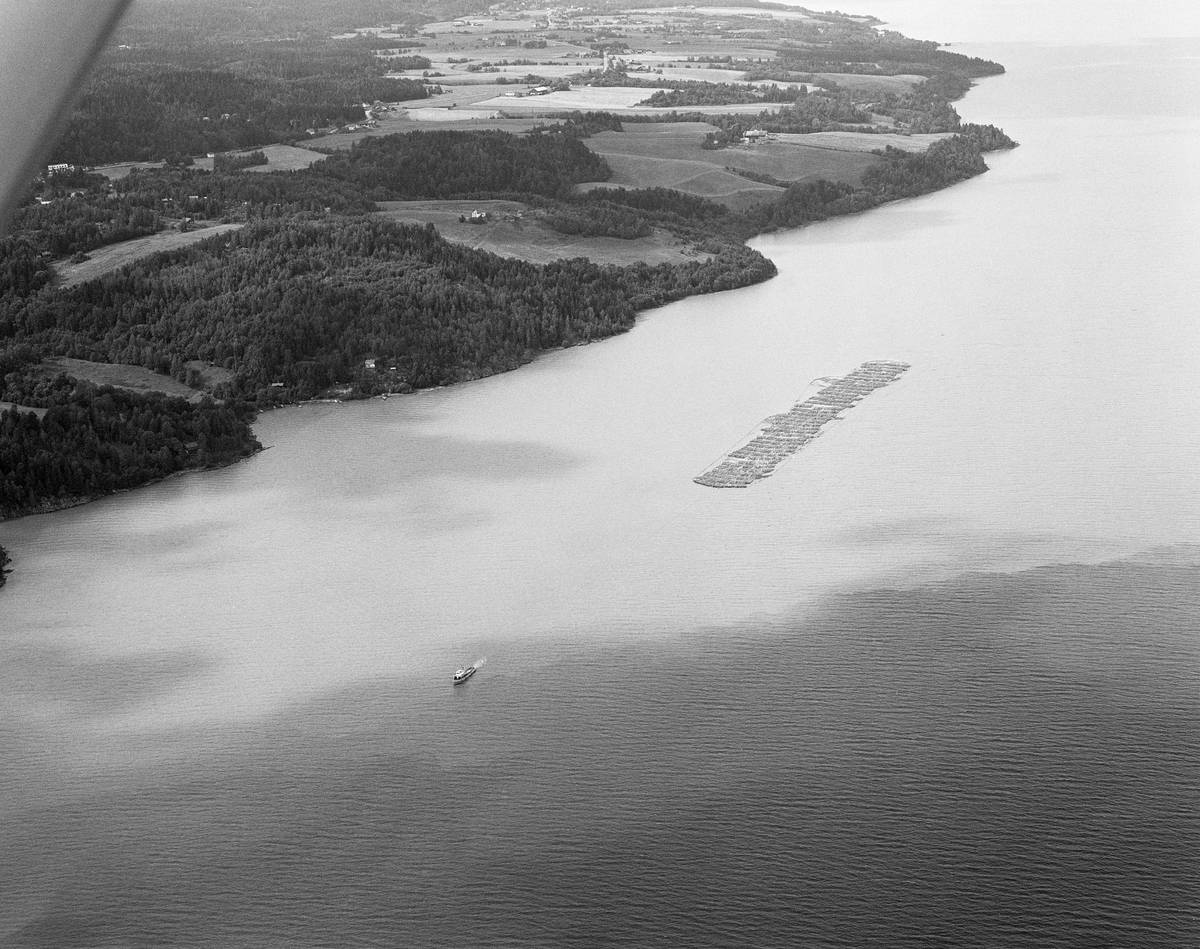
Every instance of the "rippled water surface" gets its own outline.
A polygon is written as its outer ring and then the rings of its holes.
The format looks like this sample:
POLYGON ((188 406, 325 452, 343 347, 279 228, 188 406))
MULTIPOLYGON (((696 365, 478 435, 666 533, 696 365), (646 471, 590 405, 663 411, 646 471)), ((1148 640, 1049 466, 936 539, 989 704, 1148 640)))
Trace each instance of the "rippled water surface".
POLYGON ((0 946, 285 945, 1190 945, 1200 943, 1200 385, 1196 310, 1200 44, 1172 40, 1087 47, 1020 45, 961 48, 1006 62, 1009 75, 983 82, 959 108, 967 119, 1000 123, 1023 147, 989 159, 991 173, 945 192, 756 243, 781 269, 769 284, 664 307, 621 338, 548 356, 514 374, 402 399, 282 410, 259 421, 268 452, 231 469, 183 478, 67 512, 0 525, 17 567, 0 603, 0 946), (842 375, 871 358, 911 363, 902 380, 872 395, 769 479, 745 491, 706 490, 691 481, 764 418, 793 404, 815 376, 842 375), (480 655, 489 662, 467 686, 451 688, 448 673, 480 655))

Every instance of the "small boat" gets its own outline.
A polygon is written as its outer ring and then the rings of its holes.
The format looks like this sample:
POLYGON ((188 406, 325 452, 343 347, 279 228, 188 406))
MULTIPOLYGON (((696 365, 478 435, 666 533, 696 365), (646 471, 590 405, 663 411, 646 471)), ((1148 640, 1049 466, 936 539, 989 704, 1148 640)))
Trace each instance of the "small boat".
POLYGON ((453 676, 453 681, 456 685, 464 682, 474 674, 479 668, 478 663, 467 667, 458 669, 453 676))

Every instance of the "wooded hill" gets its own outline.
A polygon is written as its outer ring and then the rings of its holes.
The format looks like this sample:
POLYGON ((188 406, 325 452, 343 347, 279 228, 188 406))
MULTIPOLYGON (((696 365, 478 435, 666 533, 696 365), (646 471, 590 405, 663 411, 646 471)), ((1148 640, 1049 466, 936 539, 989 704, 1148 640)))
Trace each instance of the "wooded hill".
POLYGON ((182 470, 209 467, 234 461, 260 448, 248 425, 254 414, 250 406, 221 405, 208 398, 197 404, 156 393, 136 393, 95 385, 62 375, 48 382, 28 375, 10 375, 7 388, 27 403, 48 408, 43 418, 31 412, 10 410, 0 413, 0 517, 52 509, 147 483, 182 470))

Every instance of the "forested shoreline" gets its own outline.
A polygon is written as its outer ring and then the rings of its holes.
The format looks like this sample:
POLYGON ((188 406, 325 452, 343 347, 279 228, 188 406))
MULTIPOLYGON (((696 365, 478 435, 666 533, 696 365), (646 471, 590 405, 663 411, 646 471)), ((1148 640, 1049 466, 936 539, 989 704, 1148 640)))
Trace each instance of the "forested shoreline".
MULTIPOLYGON (((884 74, 925 71, 930 79, 906 95, 887 93, 869 106, 915 130, 954 133, 920 153, 884 147, 857 183, 767 181, 784 188, 778 197, 736 212, 717 202, 664 188, 590 188, 613 174, 585 140, 600 131, 621 132, 623 119, 604 113, 573 113, 519 135, 500 131, 419 131, 366 139, 302 171, 247 174, 242 170, 266 160, 262 153, 214 158, 212 171, 198 170, 184 155, 113 182, 78 167, 37 182, 16 216, 14 234, 0 242, 0 400, 23 408, 0 412, 0 518, 55 509, 188 470, 231 463, 260 449, 250 423, 263 408, 319 397, 360 398, 461 382, 516 368, 548 349, 598 340, 630 329, 638 312, 699 293, 733 289, 771 278, 775 265, 744 243, 757 234, 800 226, 946 187, 986 171, 983 152, 1015 145, 995 127, 961 123, 950 102, 969 88, 971 77, 995 74, 1001 66, 940 51, 935 45, 890 38, 868 52, 884 74), (632 240, 660 232, 689 248, 693 259, 673 264, 602 265, 583 258, 537 264, 447 242, 430 226, 402 225, 376 213, 378 201, 513 199, 532 209, 539 223, 562 233, 632 240), (51 259, 81 259, 103 246, 194 220, 246 226, 140 260, 72 287, 55 282, 51 259), (191 400, 96 385, 55 370, 49 360, 63 357, 143 367, 195 388, 211 366, 214 378, 191 400)), ((177 63, 158 63, 151 45, 123 50, 95 79, 55 156, 79 162, 150 157, 174 141, 191 150, 253 147, 288 138, 284 131, 349 115, 350 100, 385 93, 369 36, 331 52, 312 35, 268 46, 217 35, 177 63), (219 62, 235 46, 242 57, 231 71, 219 62), (137 109, 139 88, 155 108, 137 109), (235 99, 246 111, 222 112, 235 99)), ((706 116, 717 129, 704 147, 723 148, 752 128, 790 132, 835 129, 867 119, 862 102, 826 79, 811 91, 773 85, 748 91, 728 84, 684 83, 652 93, 664 105, 701 109, 709 102, 784 103, 775 113, 706 116)), ((847 55, 858 32, 833 15, 832 61, 817 60, 812 49, 784 52, 769 78, 789 80, 847 55)), ((386 88, 391 99, 427 94, 420 83, 386 88)))
POLYGON ((309 171, 247 178, 174 169, 144 174, 126 188, 144 190, 152 177, 162 188, 197 188, 217 212, 252 188, 281 200, 263 203, 247 227, 147 258, 72 288, 48 283, 37 261, 10 242, 0 320, 2 400, 48 409, 44 417, 11 411, 0 417, 0 517, 43 510, 159 478, 186 468, 228 463, 257 449, 248 421, 257 409, 330 394, 355 398, 460 382, 516 368, 547 349, 600 339, 629 329, 639 311, 691 295, 746 286, 774 275, 774 265, 743 243, 755 234, 802 225, 945 187, 986 170, 979 144, 996 136, 970 129, 916 154, 886 148, 858 186, 822 182, 791 185, 779 199, 738 214, 712 202, 663 189, 571 191, 574 182, 607 178, 605 163, 571 135, 458 132, 418 133, 371 139, 309 171), (563 230, 633 236, 661 227, 705 250, 709 257, 682 264, 610 266, 580 258, 539 265, 448 243, 430 226, 402 225, 369 212, 374 200, 426 197, 519 197, 545 209, 550 224, 563 230), (49 384, 38 364, 48 356, 137 365, 186 381, 190 362, 221 367, 229 376, 202 405, 100 389, 62 375, 49 384), (320 203, 331 195, 344 198, 338 211, 320 203), (214 425, 221 440, 208 443, 214 425))

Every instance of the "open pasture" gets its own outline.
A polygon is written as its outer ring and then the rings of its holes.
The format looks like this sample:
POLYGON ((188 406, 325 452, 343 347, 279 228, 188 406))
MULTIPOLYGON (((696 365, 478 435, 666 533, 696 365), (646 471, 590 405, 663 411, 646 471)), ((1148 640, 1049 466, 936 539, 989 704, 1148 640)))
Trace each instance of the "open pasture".
POLYGON ((629 189, 658 187, 669 188, 718 202, 737 212, 755 204, 778 197, 784 191, 780 187, 751 181, 713 164, 700 161, 665 160, 621 155, 606 157, 615 174, 608 182, 580 184, 580 190, 624 187, 629 189))
MULTIPOLYGON (((304 148, 278 144, 237 152, 227 153, 231 158, 257 151, 262 151, 268 160, 267 164, 251 166, 240 170, 247 172, 262 173, 280 171, 291 171, 306 168, 326 157, 323 153, 304 148)), ((214 159, 206 157, 194 159, 193 167, 199 170, 209 171, 213 169, 214 159)))
MULTIPOLYGON (((664 60, 659 64, 653 64, 650 57, 638 57, 654 67, 655 72, 648 74, 636 74, 641 77, 679 82, 690 82, 699 81, 715 83, 729 83, 742 82, 746 73, 740 70, 721 69, 696 65, 680 64, 675 60, 664 60)), ((651 94, 657 90, 647 89, 647 95, 651 94)))
POLYGON ((531 17, 502 19, 485 15, 464 17, 450 21, 440 21, 426 24, 422 29, 423 33, 442 37, 448 34, 459 35, 469 35, 473 34, 486 35, 498 31, 521 32, 531 32, 545 27, 545 20, 531 17))
POLYGON ((55 268, 64 286, 72 286, 113 271, 125 265, 155 253, 180 248, 215 235, 240 228, 243 224, 219 224, 206 227, 200 227, 182 233, 176 230, 165 230, 155 234, 110 245, 90 251, 90 259, 77 263, 62 262, 55 264, 55 268))
POLYGON ((443 92, 424 99, 399 104, 396 113, 385 113, 380 116, 381 123, 391 120, 405 111, 432 109, 463 108, 478 105, 518 89, 524 90, 526 86, 516 86, 509 84, 496 84, 493 77, 486 82, 476 82, 459 85, 449 85, 442 81, 443 92))
POLYGON ((952 136, 956 133, 932 133, 907 135, 884 133, 864 133, 841 131, 831 131, 808 134, 794 134, 782 133, 774 135, 773 139, 782 145, 821 150, 867 153, 890 146, 913 153, 924 152, 935 142, 952 136))
POLYGON ((761 103, 718 105, 706 105, 702 107, 670 108, 651 107, 642 104, 657 90, 637 87, 585 87, 537 96, 499 96, 470 104, 472 109, 499 110, 511 114, 548 114, 566 111, 603 111, 650 116, 677 113, 737 114, 756 115, 762 112, 777 112, 781 106, 776 103, 761 103))
MULTIPOLYGON (((714 128, 703 122, 681 123, 628 124, 625 132, 603 132, 586 140, 588 147, 605 158, 615 173, 607 185, 631 187, 668 187, 738 206, 776 196, 781 189, 749 180, 728 170, 732 169, 770 176, 787 183, 825 179, 857 184, 864 170, 877 160, 865 148, 840 148, 832 141, 810 148, 804 140, 815 137, 807 135, 788 136, 785 143, 780 135, 758 144, 710 150, 701 147, 706 134, 714 128)), ((858 139, 871 140, 884 136, 857 135, 858 139)))
MULTIPOLYGON (((776 59, 776 51, 756 44, 761 37, 754 36, 743 39, 727 39, 719 43, 703 37, 689 37, 669 39, 669 33, 657 36, 639 37, 633 45, 636 49, 625 57, 627 61, 666 64, 688 64, 688 56, 712 54, 731 57, 736 60, 744 60, 772 62, 776 59)), ((707 64, 694 62, 689 65, 701 67, 707 64)))
POLYGON ((674 263, 703 257, 665 233, 657 231, 649 237, 627 240, 605 237, 587 237, 562 234, 540 222, 536 212, 517 202, 505 201, 398 201, 381 203, 382 213, 404 223, 432 224, 446 240, 508 257, 539 263, 584 256, 598 263, 622 266, 643 262, 649 264, 674 263), (459 217, 469 217, 473 211, 486 211, 490 218, 482 223, 462 222, 459 217))
POLYGON ((881 94, 889 92, 900 94, 908 93, 916 86, 926 81, 927 77, 913 74, 887 75, 867 75, 832 73, 815 73, 813 78, 830 81, 847 90, 871 92, 881 94))
MULTIPOLYGON (((495 87, 500 90, 512 91, 514 87, 522 89, 537 83, 525 83, 525 76, 535 76, 541 79, 553 79, 572 76, 588 69, 598 67, 599 60, 561 63, 541 62, 535 63, 499 65, 493 71, 471 73, 466 68, 466 64, 434 65, 434 69, 444 74, 430 80, 447 89, 456 89, 464 87, 495 87), (506 83, 497 83, 497 77, 504 77, 506 83)), ((390 77, 416 77, 420 74, 410 70, 408 73, 388 73, 390 77)))
POLYGON ((458 127, 463 127, 463 122, 474 122, 501 118, 500 114, 493 110, 428 108, 407 110, 402 116, 410 122, 448 124, 458 127))
POLYGON ((795 21, 814 20, 814 16, 799 10, 766 9, 735 6, 705 6, 703 7, 686 7, 668 8, 673 12, 679 12, 700 17, 713 16, 733 16, 754 21, 771 20, 790 20, 795 21))
POLYGON ((155 162, 143 162, 123 162, 94 167, 92 171, 105 176, 111 181, 119 180, 126 177, 135 169, 160 169, 166 166, 163 161, 155 162))
POLYGON ((137 392, 157 392, 198 402, 204 395, 167 375, 159 374, 140 366, 115 363, 101 363, 65 357, 48 359, 38 367, 40 373, 51 378, 63 372, 71 376, 91 382, 99 386, 107 385, 137 392))
POLYGON ((528 131, 543 122, 536 117, 508 118, 491 111, 441 110, 443 115, 431 110, 412 120, 404 118, 381 124, 378 129, 363 129, 352 132, 338 133, 312 140, 312 144, 323 149, 339 150, 348 148, 356 142, 368 138, 422 131, 430 131, 446 129, 465 131, 494 130, 518 134, 528 131))
POLYGON ((269 162, 265 165, 248 167, 245 171, 255 173, 262 173, 280 171, 292 171, 310 167, 313 163, 323 160, 326 156, 322 153, 299 147, 283 145, 270 145, 260 149, 266 156, 269 162))

